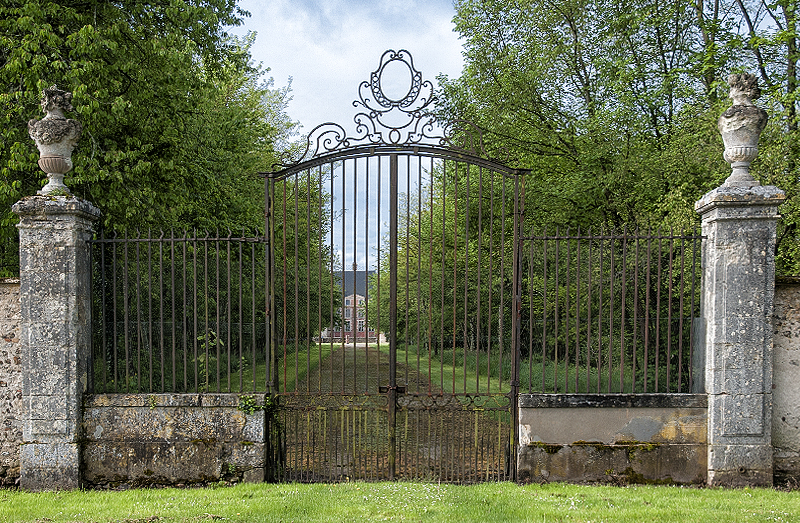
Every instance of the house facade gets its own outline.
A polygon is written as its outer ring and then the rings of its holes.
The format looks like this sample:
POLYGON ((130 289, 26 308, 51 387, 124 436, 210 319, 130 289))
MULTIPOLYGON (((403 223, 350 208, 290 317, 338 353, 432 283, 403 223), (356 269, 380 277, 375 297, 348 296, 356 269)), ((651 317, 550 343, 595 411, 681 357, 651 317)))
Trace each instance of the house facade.
POLYGON ((360 294, 349 294, 343 298, 342 304, 338 311, 342 325, 329 327, 322 331, 320 338, 320 342, 369 342, 373 343, 386 341, 383 334, 375 331, 374 327, 369 326, 367 320, 367 304, 366 297, 360 294))

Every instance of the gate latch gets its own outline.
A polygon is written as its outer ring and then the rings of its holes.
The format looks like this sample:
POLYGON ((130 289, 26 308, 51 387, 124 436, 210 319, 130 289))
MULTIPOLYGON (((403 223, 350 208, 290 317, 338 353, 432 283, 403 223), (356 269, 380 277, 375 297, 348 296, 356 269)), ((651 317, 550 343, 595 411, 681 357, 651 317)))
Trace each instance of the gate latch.
MULTIPOLYGON (((406 387, 404 386, 396 386, 392 388, 394 388, 398 394, 405 394, 406 392, 406 387)), ((388 386, 379 386, 379 393, 388 393, 389 391, 392 387, 388 386)))

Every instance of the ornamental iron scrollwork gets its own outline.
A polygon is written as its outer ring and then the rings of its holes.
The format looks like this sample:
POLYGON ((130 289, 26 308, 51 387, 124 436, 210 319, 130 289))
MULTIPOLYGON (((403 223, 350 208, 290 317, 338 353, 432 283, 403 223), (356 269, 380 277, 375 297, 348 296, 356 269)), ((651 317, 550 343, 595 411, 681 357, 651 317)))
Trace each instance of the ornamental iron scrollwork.
MULTIPOLYGON (((465 120, 439 120, 432 109, 435 99, 433 82, 423 79, 422 73, 415 68, 412 56, 407 50, 387 50, 382 55, 377 69, 371 73, 368 81, 361 82, 358 89, 359 99, 353 102, 353 106, 359 110, 354 117, 355 133, 349 136, 344 126, 331 122, 318 125, 307 135, 305 149, 299 159, 276 167, 289 168, 319 157, 358 147, 387 146, 409 147, 425 145, 444 148, 478 157, 491 159, 485 148, 481 129, 476 125, 465 120), (395 97, 388 93, 385 83, 387 71, 390 67, 399 68, 408 75, 409 83, 403 96, 395 97)), ((495 161, 507 163, 509 155, 504 148, 500 153, 504 158, 495 161)))

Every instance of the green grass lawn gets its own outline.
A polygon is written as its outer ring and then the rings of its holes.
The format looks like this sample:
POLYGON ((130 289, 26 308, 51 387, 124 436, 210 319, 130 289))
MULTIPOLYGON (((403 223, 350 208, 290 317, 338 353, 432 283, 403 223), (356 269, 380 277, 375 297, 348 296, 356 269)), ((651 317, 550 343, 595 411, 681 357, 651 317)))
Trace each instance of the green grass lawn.
POLYGON ((0 521, 7 522, 195 522, 216 520, 238 522, 292 522, 400 521, 415 522, 591 522, 699 522, 800 521, 800 492, 783 492, 767 489, 732 490, 641 486, 619 487, 557 484, 520 486, 509 483, 493 483, 470 486, 400 483, 282 484, 239 485, 230 488, 135 490, 121 492, 103 491, 40 493, 35 494, 0 489, 0 521))
MULTIPOLYGON (((420 369, 426 373, 430 370, 430 382, 446 392, 467 393, 506 393, 510 391, 511 355, 506 353, 502 359, 496 352, 489 355, 485 352, 476 353, 457 348, 454 356, 452 348, 447 348, 439 355, 433 355, 423 348, 418 352, 415 346, 398 343, 397 354, 397 361, 408 365, 413 368, 419 363, 420 369)), ((549 392, 595 392, 599 381, 601 391, 620 392, 629 392, 633 390, 632 375, 631 369, 627 367, 621 390, 618 366, 610 370, 606 368, 598 369, 593 367, 587 370, 586 366, 577 367, 573 364, 567 364, 562 361, 557 365, 551 361, 543 362, 539 359, 524 359, 520 361, 519 378, 523 394, 529 390, 549 392)), ((379 349, 388 356, 389 344, 382 344, 379 349)))

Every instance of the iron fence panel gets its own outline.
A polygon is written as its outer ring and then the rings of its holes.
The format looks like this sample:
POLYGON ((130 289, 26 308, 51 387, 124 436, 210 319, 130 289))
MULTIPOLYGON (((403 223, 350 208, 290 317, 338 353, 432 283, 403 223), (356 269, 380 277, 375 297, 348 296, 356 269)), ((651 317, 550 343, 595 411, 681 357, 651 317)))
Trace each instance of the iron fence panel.
POLYGON ((92 241, 92 392, 154 393, 159 392, 267 392, 269 369, 264 263, 267 248, 264 236, 238 236, 184 231, 182 235, 168 234, 100 235, 92 241))
POLYGON ((532 393, 616 393, 691 392, 693 380, 692 355, 694 348, 694 331, 700 311, 700 252, 702 237, 697 233, 676 233, 672 231, 603 231, 593 234, 585 231, 557 229, 528 234, 521 239, 522 275, 521 311, 526 320, 521 325, 521 354, 524 386, 532 393))

